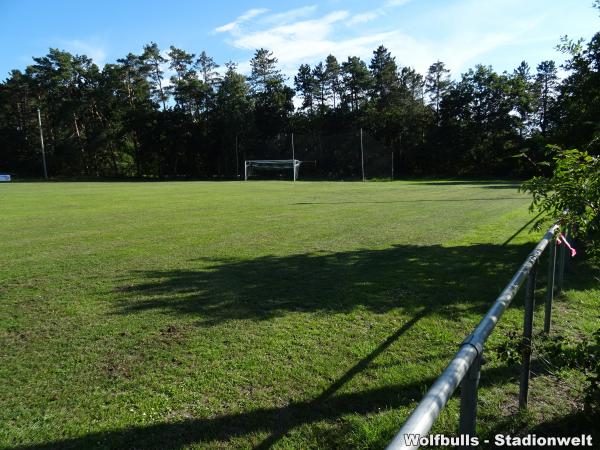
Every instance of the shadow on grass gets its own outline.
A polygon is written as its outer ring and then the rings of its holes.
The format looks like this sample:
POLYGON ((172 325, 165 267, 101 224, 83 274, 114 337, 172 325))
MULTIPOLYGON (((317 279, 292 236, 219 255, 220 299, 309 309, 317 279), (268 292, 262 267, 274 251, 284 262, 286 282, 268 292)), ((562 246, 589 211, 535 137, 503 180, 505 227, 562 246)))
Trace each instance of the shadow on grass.
POLYGON ((490 305, 532 248, 533 244, 505 245, 476 244, 469 246, 444 247, 440 245, 424 246, 399 245, 383 250, 363 250, 335 253, 311 253, 286 256, 264 256, 249 260, 201 259, 203 269, 193 270, 179 269, 135 272, 131 274, 131 280, 117 288, 117 298, 114 305, 116 314, 129 314, 151 310, 158 310, 167 314, 196 316, 202 325, 208 326, 232 319, 265 320, 292 312, 311 312, 328 313, 349 312, 360 306, 376 313, 383 313, 400 307, 410 315, 422 310, 450 317, 468 312, 483 313, 490 305))
MULTIPOLYGON (((290 431, 299 426, 323 420, 336 420, 347 414, 358 414, 365 415, 387 409, 394 409, 414 403, 436 379, 426 378, 413 383, 390 385, 385 387, 357 392, 335 395, 338 390, 372 362, 384 350, 422 318, 426 315, 424 310, 391 335, 371 353, 360 361, 313 400, 301 402, 293 402, 284 407, 262 408, 240 413, 203 419, 196 419, 145 426, 132 427, 121 430, 91 433, 80 437, 66 439, 40 444, 16 446, 12 449, 48 450, 53 449, 108 448, 178 449, 194 444, 208 443, 216 441, 225 442, 233 438, 259 432, 268 432, 268 437, 253 447, 257 449, 269 449, 290 431)), ((514 374, 507 368, 482 369, 482 378, 488 380, 488 385, 504 382, 513 378, 514 374)), ((392 438, 394 430, 386 441, 392 438)))
POLYGON ((443 203, 446 202, 454 202, 463 203, 477 201, 485 201, 485 202, 501 200, 521 200, 521 197, 495 197, 493 198, 463 198, 449 199, 447 198, 431 199, 396 200, 388 201, 347 201, 325 202, 301 202, 293 203, 293 205, 330 205, 353 204, 387 204, 410 203, 437 202, 443 203))
POLYGON ((531 225, 544 213, 540 212, 535 216, 533 217, 519 229, 505 241, 502 245, 507 245, 527 228, 531 226, 531 225))
MULTIPOLYGON (((36 445, 12 447, 16 449, 41 449, 111 448, 177 449, 192 444, 215 441, 226 441, 234 437, 256 432, 274 432, 275 439, 270 437, 255 448, 267 448, 288 430, 304 424, 327 419, 334 419, 349 413, 365 414, 377 411, 381 408, 395 408, 408 404, 420 395, 421 383, 409 385, 396 385, 355 393, 341 395, 322 401, 291 403, 287 407, 258 409, 248 412, 206 419, 194 419, 171 423, 165 423, 116 431, 93 433, 80 437, 36 445)), ((423 380, 424 385, 433 380, 423 380)))
POLYGON ((543 422, 527 432, 541 436, 579 436, 583 434, 591 434, 596 447, 600 441, 600 429, 598 426, 599 417, 581 411, 580 411, 548 421, 543 422))
MULTIPOLYGON (((532 427, 526 418, 521 414, 516 414, 498 422, 495 427, 480 436, 480 439, 487 439, 493 443, 495 435, 504 435, 519 436, 534 435, 538 437, 579 437, 583 435, 592 435, 593 448, 598 448, 598 443, 600 440, 600 430, 597 425, 599 418, 582 411, 577 411, 567 414, 544 421, 532 427)), ((529 448, 541 448, 543 447, 530 445, 529 448)), ((498 448, 491 445, 483 448, 498 448)))
MULTIPOLYGON (((261 408, 224 416, 194 419, 94 433, 38 445, 15 447, 25 449, 82 448, 122 448, 177 449, 193 444, 222 443, 254 433, 268 433, 267 439, 255 444, 257 448, 269 448, 295 427, 323 420, 336 420, 347 414, 367 414, 413 404, 434 381, 434 377, 356 392, 338 394, 341 388, 367 367, 396 340, 423 318, 431 314, 441 314, 447 319, 470 312, 481 314, 489 307, 533 245, 477 245, 456 247, 399 245, 385 250, 363 250, 331 254, 327 253, 259 257, 252 260, 200 260, 209 265, 206 269, 139 272, 132 274, 132 279, 144 278, 144 283, 122 285, 117 291, 119 297, 115 305, 117 314, 133 314, 154 308, 167 314, 196 316, 206 326, 234 319, 264 320, 297 311, 332 313, 348 311, 360 306, 375 312, 385 312, 399 307, 411 315, 410 319, 353 366, 314 399, 290 403, 284 407, 261 408)), ((515 378, 514 370, 504 367, 484 369, 481 377, 486 385, 504 383, 515 378)))
POLYGON ((512 189, 517 190, 521 185, 523 181, 514 181, 492 180, 449 180, 445 181, 428 181, 413 183, 419 185, 446 186, 476 186, 481 188, 498 189, 512 189))

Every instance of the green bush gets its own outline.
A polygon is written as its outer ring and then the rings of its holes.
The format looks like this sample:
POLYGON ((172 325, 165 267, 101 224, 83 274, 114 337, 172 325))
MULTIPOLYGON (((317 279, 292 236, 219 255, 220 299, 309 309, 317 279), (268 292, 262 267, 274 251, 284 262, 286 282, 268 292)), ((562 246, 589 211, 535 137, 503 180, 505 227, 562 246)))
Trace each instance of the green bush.
POLYGON ((600 328, 594 332, 594 337, 591 342, 583 345, 587 345, 587 348, 584 348, 582 354, 586 359, 585 361, 586 373, 589 384, 586 390, 585 402, 589 412, 600 417, 600 328))
MULTIPOLYGON (((559 375, 562 369, 576 369, 582 372, 587 380, 584 400, 586 412, 591 415, 600 416, 600 330, 596 330, 590 339, 577 343, 561 335, 552 336, 544 334, 536 335, 535 344, 535 351, 538 359, 548 372, 559 375)), ((508 332, 505 339, 490 350, 499 360, 511 364, 520 364, 524 344, 521 334, 516 329, 508 332)))
POLYGON ((589 414, 600 415, 600 329, 595 331, 591 339, 575 344, 561 336, 552 337, 548 336, 544 337, 537 345, 537 350, 541 357, 555 368, 568 367, 577 369, 581 371, 585 374, 588 384, 585 389, 585 396, 584 400, 586 409, 589 414))
POLYGON ((530 209, 541 214, 540 218, 535 224, 536 229, 558 220, 571 227, 572 235, 584 245, 591 259, 596 262, 600 262, 600 158, 575 149, 569 150, 563 150, 553 147, 556 154, 554 158, 554 170, 552 176, 548 177, 537 176, 521 185, 521 191, 529 192, 534 196, 530 209))
MULTIPOLYGON (((553 174, 549 177, 536 176, 523 184, 521 189, 534 195, 530 209, 541 214, 534 226, 539 229, 542 225, 558 221, 570 227, 572 234, 586 250, 589 260, 596 263, 600 262, 600 158, 576 149, 564 150, 554 147, 550 149, 555 152, 553 174)), ((546 343, 544 352, 560 364, 581 369, 585 374, 588 381, 585 397, 586 408, 592 413, 600 415, 600 328, 590 340, 574 346, 561 339, 550 340, 546 343)))

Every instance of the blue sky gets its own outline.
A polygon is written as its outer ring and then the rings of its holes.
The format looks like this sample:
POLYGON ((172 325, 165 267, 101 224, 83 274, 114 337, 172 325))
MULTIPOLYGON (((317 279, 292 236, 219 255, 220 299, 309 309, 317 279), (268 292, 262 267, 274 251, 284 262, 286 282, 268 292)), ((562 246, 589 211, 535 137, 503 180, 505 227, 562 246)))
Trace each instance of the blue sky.
POLYGON ((562 35, 589 39, 600 27, 600 19, 590 0, 384 0, 358 1, 349 0, 303 1, 229 1, 215 2, 134 0, 74 1, 0 0, 0 79, 4 79, 12 68, 22 69, 32 62, 30 57, 46 55, 49 46, 91 56, 99 65, 116 60, 129 52, 140 53, 144 44, 154 40, 163 50, 173 45, 195 53, 204 50, 220 64, 230 60, 238 62, 244 72, 255 48, 264 47, 273 50, 285 74, 292 77, 300 63, 314 64, 332 53, 342 61, 351 54, 369 60, 374 48, 381 44, 389 48, 402 66, 413 66, 423 73, 432 62, 441 59, 452 69, 454 77, 478 63, 490 64, 498 71, 511 71, 524 59, 533 67, 542 60, 553 59, 560 63, 565 58, 553 49, 562 35))

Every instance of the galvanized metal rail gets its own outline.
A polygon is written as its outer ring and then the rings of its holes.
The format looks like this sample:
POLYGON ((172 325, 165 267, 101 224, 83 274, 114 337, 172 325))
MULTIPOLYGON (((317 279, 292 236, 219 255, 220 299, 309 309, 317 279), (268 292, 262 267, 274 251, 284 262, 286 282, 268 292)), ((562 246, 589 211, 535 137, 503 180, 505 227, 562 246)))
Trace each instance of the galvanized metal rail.
MULTIPOLYGON (((484 344, 494 328, 522 285, 527 280, 524 322, 522 365, 519 399, 521 409, 527 406, 531 352, 531 344, 533 324, 534 298, 536 278, 540 258, 546 247, 550 247, 548 286, 545 310, 544 330, 549 333, 556 269, 556 251, 555 238, 560 229, 558 224, 549 229, 524 262, 475 329, 462 343, 459 350, 446 368, 429 390, 388 446, 387 450, 399 450, 416 449, 420 445, 414 445, 414 436, 426 436, 457 387, 462 383, 461 392, 459 434, 464 435, 475 436, 477 401, 477 395, 484 344)), ((559 289, 562 289, 564 265, 563 245, 558 260, 558 271, 559 289)))

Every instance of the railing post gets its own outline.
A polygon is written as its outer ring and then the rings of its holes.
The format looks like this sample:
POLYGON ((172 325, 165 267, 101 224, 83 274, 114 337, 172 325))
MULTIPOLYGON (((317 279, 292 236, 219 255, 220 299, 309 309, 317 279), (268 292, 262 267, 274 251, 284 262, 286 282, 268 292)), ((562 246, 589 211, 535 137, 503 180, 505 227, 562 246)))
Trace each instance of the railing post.
POLYGON ((552 308, 554 293, 554 288, 556 264, 556 240, 554 239, 549 243, 548 254, 548 265, 547 288, 547 292, 545 308, 544 323, 544 332, 549 333, 551 328, 552 308))
MULTIPOLYGON (((559 257, 558 255, 559 262, 558 273, 557 288, 557 292, 560 293, 562 292, 564 285, 564 277, 566 261, 566 246, 564 243, 560 246, 559 257)), ((568 235, 568 231, 566 228, 564 235, 566 238, 568 235)))
MULTIPOLYGON (((480 372, 482 360, 482 351, 478 350, 478 354, 466 374, 461 383, 460 419, 459 426, 459 435, 475 436, 476 430, 477 402, 478 396, 478 388, 480 377, 480 372)), ((468 449, 473 447, 466 446, 461 449, 468 449)))
POLYGON ((527 407, 532 347, 533 322, 533 318, 535 303, 535 290, 538 262, 537 260, 532 267, 527 280, 524 319, 524 324, 522 344, 522 368, 520 381, 519 402, 519 408, 524 409, 527 407))

